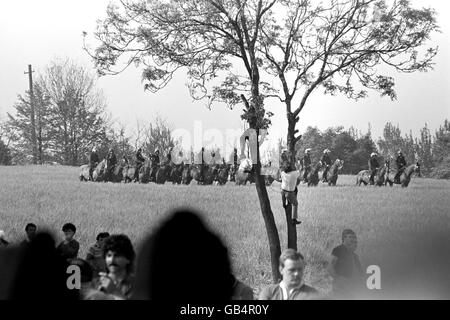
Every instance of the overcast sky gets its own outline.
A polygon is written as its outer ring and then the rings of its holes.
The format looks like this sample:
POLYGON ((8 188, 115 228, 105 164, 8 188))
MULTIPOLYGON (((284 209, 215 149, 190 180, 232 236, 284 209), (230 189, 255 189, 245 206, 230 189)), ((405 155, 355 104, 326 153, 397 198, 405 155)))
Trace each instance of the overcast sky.
MULTIPOLYGON (((0 43, 2 47, 0 63, 0 119, 4 119, 6 112, 11 112, 18 94, 23 94, 28 88, 28 78, 24 73, 29 63, 37 73, 42 71, 51 60, 57 57, 69 57, 79 64, 92 69, 92 64, 88 56, 82 49, 82 30, 91 33, 95 30, 96 20, 104 17, 109 0, 80 1, 52 0, 16 0, 4 2, 0 11, 0 43)), ((375 140, 381 135, 384 124, 388 121, 399 125, 405 134, 411 130, 416 137, 425 123, 433 130, 438 128, 446 118, 450 118, 450 83, 449 79, 450 67, 448 60, 450 53, 450 6, 448 1, 436 0, 412 0, 413 7, 434 7, 438 13, 438 20, 442 33, 434 33, 431 45, 439 45, 440 51, 435 60, 435 69, 427 73, 401 74, 391 74, 395 77, 398 100, 393 102, 388 98, 381 98, 377 92, 369 92, 369 98, 355 102, 339 96, 323 96, 321 89, 314 93, 300 116, 299 131, 303 132, 308 126, 316 126, 323 131, 326 127, 342 125, 347 128, 352 125, 363 132, 367 131, 370 121, 375 140)), ((232 111, 221 105, 213 106, 213 111, 209 111, 203 102, 193 102, 185 85, 187 79, 180 73, 168 86, 157 94, 144 92, 140 74, 141 70, 132 67, 121 75, 99 78, 98 85, 103 91, 108 103, 108 111, 112 113, 113 117, 126 125, 131 133, 137 121, 149 121, 157 114, 167 119, 175 129, 185 129, 194 134, 195 123, 201 124, 203 133, 209 129, 219 130, 225 136, 227 129, 241 130, 244 124, 240 119, 241 106, 232 111)), ((275 100, 265 102, 276 115, 269 135, 273 142, 279 135, 286 136, 285 106, 275 100)))

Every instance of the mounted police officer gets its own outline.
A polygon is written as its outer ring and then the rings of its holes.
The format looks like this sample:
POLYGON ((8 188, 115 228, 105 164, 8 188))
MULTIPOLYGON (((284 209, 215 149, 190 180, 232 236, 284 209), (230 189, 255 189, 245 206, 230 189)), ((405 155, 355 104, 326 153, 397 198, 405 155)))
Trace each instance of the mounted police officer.
POLYGON ((325 166, 325 168, 322 175, 322 182, 328 182, 327 178, 327 174, 329 170, 332 163, 329 154, 331 152, 329 149, 325 149, 321 158, 320 161, 322 167, 325 166))
POLYGON ((105 180, 109 180, 109 179, 112 175, 114 171, 115 166, 117 163, 117 159, 115 154, 113 148, 110 148, 108 153, 106 161, 107 161, 107 179, 105 180))
POLYGON ((308 149, 305 149, 305 155, 302 157, 301 162, 302 169, 304 170, 303 175, 303 181, 306 182, 307 182, 307 176, 311 169, 311 162, 310 153, 311 149, 310 148, 306 148, 308 149))
POLYGON ((172 161, 172 156, 173 148, 172 146, 169 150, 168 154, 167 155, 165 164, 168 165, 170 165, 172 161))
POLYGON ((377 171, 379 168, 379 163, 377 157, 377 153, 373 152, 374 153, 371 153, 369 161, 368 160, 370 175, 369 182, 372 186, 374 183, 374 177, 377 172, 377 171))
POLYGON ((237 148, 234 148, 233 151, 233 163, 230 172, 230 179, 231 181, 235 181, 235 175, 238 168, 238 152, 237 148))
POLYGON ((90 154, 89 161, 89 178, 92 182, 93 180, 93 175, 92 177, 93 171, 98 163, 99 163, 99 158, 98 156, 96 147, 94 146, 90 154))
POLYGON ((143 149, 139 148, 136 153, 135 158, 135 168, 134 177, 134 181, 137 182, 139 178, 139 173, 140 169, 145 161, 145 159, 142 154, 142 150, 143 149))
POLYGON ((201 156, 200 173, 200 180, 198 181, 203 182, 204 180, 204 171, 205 167, 204 154, 204 147, 202 147, 201 152, 201 156))
POLYGON ((152 158, 154 159, 152 159, 153 163, 152 166, 156 166, 160 164, 160 153, 158 149, 155 149, 155 153, 154 153, 152 158))
POLYGON ((398 150, 398 154, 396 160, 397 172, 394 178, 395 183, 399 183, 400 177, 406 167, 407 164, 405 159, 403 155, 401 150, 398 150))

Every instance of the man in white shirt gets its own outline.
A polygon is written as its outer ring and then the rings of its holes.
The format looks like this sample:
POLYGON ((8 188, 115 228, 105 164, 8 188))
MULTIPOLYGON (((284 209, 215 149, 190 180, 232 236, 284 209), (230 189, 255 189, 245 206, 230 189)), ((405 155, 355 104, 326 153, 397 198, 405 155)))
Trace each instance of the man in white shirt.
POLYGON ((279 267, 282 277, 282 281, 278 284, 268 286, 262 290, 259 296, 259 300, 297 300, 314 299, 319 298, 319 292, 314 288, 304 284, 303 279, 305 264, 305 260, 302 254, 293 249, 285 249, 282 253, 279 260, 279 267))
POLYGON ((286 208, 288 204, 292 204, 292 223, 295 225, 302 223, 298 219, 298 211, 297 190, 297 186, 300 180, 299 181, 300 172, 292 165, 288 165, 287 168, 281 168, 281 191, 283 207, 286 208))

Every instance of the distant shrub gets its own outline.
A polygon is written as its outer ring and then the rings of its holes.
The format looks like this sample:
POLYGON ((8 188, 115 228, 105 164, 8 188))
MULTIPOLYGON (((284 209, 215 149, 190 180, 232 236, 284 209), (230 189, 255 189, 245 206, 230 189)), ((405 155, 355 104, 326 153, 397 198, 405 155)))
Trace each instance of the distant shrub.
POLYGON ((443 159, 443 161, 432 169, 431 172, 430 176, 434 178, 441 179, 450 179, 450 156, 448 156, 443 159))

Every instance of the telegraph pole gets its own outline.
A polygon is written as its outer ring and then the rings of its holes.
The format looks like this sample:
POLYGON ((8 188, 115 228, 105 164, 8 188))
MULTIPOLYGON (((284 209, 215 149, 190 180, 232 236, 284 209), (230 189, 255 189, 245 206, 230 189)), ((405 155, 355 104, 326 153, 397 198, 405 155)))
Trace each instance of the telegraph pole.
POLYGON ((30 106, 31 128, 31 136, 32 144, 33 160, 33 164, 37 164, 37 148, 36 135, 35 118, 34 97, 33 90, 33 86, 32 73, 35 71, 32 71, 32 66, 30 63, 28 66, 28 72, 24 72, 24 74, 28 74, 29 78, 29 82, 30 102, 30 106))

